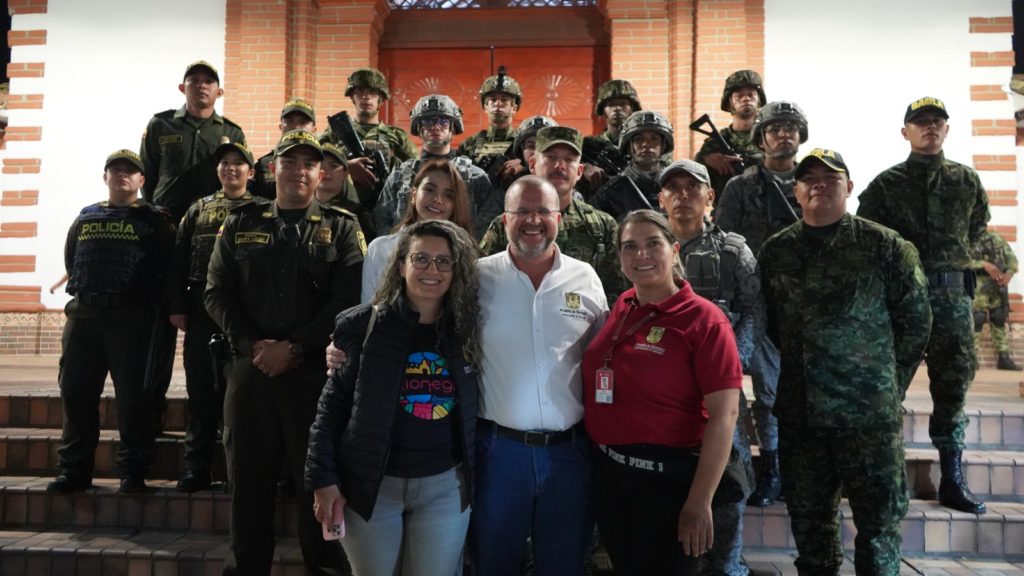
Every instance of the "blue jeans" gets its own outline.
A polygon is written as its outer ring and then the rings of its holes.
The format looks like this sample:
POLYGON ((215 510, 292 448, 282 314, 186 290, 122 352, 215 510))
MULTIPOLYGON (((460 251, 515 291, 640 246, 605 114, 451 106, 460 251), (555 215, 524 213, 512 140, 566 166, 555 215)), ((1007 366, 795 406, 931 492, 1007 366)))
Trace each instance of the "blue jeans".
POLYGON ((477 436, 475 490, 470 545, 477 576, 518 575, 527 537, 532 535, 535 576, 582 576, 592 539, 591 474, 591 442, 581 427, 574 440, 545 447, 532 447, 513 439, 497 436, 494 431, 483 431, 477 436))
POLYGON ((391 576, 395 574, 422 576, 451 576, 461 570, 461 558, 470 519, 470 508, 464 505, 468 499, 462 465, 439 474, 421 478, 383 477, 371 518, 368 522, 350 509, 345 510, 346 537, 341 541, 356 576, 391 576))

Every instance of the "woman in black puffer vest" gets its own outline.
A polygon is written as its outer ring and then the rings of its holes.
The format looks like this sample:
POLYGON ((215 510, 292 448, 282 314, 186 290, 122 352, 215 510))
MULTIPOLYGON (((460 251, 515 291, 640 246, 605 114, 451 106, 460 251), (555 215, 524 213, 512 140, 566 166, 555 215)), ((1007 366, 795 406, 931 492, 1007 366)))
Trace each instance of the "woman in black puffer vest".
POLYGON ((349 362, 329 379, 322 392, 315 421, 311 428, 305 478, 306 487, 315 492, 314 514, 321 522, 338 523, 332 512, 336 499, 341 502, 347 535, 342 542, 356 576, 391 576, 399 565, 403 574, 451 576, 457 570, 469 520, 478 393, 479 321, 475 244, 465 231, 446 221, 423 221, 405 229, 371 305, 357 306, 338 315, 333 345, 346 353, 349 362))

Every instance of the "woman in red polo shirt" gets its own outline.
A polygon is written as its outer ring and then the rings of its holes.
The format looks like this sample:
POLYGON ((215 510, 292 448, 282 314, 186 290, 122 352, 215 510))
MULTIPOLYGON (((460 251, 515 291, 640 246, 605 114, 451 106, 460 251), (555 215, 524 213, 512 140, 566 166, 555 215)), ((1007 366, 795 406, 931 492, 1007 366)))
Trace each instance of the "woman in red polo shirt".
POLYGON ((618 244, 622 272, 634 285, 617 300, 604 327, 590 345, 583 360, 585 427, 599 449, 594 461, 595 517, 617 575, 696 574, 698 557, 713 545, 711 502, 729 458, 742 374, 733 332, 725 315, 713 304, 694 293, 687 282, 675 274, 679 247, 664 216, 648 209, 629 213, 620 224, 618 244))

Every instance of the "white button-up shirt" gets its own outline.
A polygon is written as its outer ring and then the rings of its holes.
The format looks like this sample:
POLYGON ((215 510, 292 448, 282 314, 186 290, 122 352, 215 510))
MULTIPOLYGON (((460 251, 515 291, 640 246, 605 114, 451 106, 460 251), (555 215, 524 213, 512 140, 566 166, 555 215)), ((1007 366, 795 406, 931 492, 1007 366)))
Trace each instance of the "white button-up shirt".
POLYGON ((383 278, 386 266, 397 247, 400 237, 400 231, 392 234, 375 238, 369 245, 363 262, 361 284, 361 303, 365 304, 370 302, 383 278))
POLYGON ((536 290, 527 274, 518 269, 506 251, 479 260, 480 284, 479 297, 482 316, 482 368, 480 416, 506 427, 521 430, 563 431, 580 422, 583 416, 581 364, 584 351, 607 317, 608 307, 604 290, 595 270, 586 263, 561 254, 557 247, 553 265, 536 290))

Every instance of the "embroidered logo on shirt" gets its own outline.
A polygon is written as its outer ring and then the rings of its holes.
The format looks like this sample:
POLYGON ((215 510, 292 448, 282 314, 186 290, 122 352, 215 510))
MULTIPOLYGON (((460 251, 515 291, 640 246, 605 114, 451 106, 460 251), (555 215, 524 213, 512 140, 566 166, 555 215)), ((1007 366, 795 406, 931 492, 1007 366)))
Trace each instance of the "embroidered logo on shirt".
POLYGON ((566 292, 565 295, 565 303, 567 308, 571 310, 578 310, 581 305, 581 298, 579 293, 573 292, 566 292))
POLYGON ((665 327, 659 327, 653 326, 650 330, 646 338, 647 342, 652 344, 656 344, 661 340, 663 336, 665 331, 665 327))

